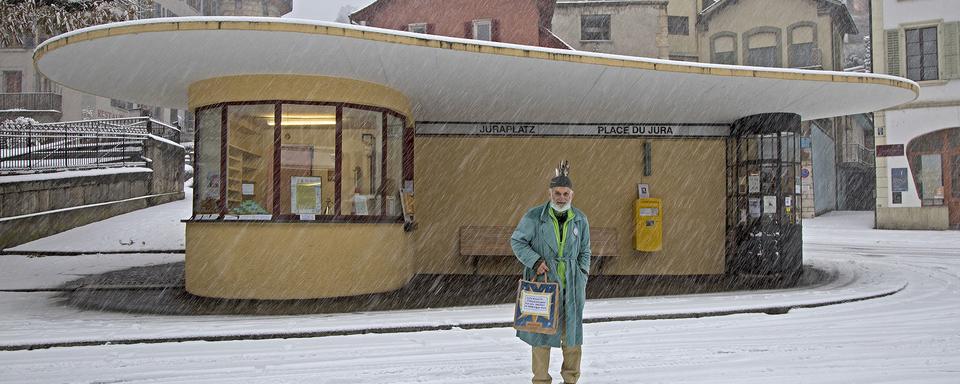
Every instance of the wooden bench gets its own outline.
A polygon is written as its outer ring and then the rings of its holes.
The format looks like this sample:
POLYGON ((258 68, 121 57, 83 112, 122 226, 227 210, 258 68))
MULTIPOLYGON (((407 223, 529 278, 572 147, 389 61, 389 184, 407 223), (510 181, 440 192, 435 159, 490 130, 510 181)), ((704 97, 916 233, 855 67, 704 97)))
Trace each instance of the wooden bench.
MULTIPOLYGON (((461 256, 467 256, 473 268, 473 273, 477 275, 479 259, 486 257, 515 257, 511 245, 510 238, 516 227, 508 226, 464 226, 459 228, 459 251, 461 256)), ((596 271, 600 272, 604 258, 617 256, 617 232, 615 228, 590 228, 592 257, 597 259, 596 271)))

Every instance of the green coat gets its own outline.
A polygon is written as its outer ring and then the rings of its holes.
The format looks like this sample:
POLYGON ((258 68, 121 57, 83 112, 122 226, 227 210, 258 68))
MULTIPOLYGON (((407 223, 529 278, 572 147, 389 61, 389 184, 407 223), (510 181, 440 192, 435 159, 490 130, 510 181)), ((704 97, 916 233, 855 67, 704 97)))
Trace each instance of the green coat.
MULTIPOLYGON (((583 309, 585 302, 585 288, 587 283, 591 254, 589 224, 585 214, 576 208, 571 207, 574 216, 568 227, 562 257, 566 264, 565 288, 561 292, 562 297, 560 312, 566 328, 566 346, 577 346, 582 344, 582 327, 583 309)), ((523 217, 511 237, 511 243, 514 254, 524 266, 524 278, 530 280, 535 276, 535 266, 541 258, 545 260, 549 268, 548 281, 559 282, 557 264, 558 246, 553 221, 549 212, 550 206, 549 202, 543 205, 532 208, 523 217)), ((561 332, 551 335, 540 334, 518 331, 516 336, 532 346, 539 347, 561 347, 561 332)))

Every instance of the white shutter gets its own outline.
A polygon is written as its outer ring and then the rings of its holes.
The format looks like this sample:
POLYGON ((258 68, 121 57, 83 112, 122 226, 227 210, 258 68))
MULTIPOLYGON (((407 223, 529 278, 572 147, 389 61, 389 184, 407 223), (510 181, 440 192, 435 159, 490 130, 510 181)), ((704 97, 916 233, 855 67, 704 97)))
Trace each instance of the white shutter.
POLYGON ((901 64, 900 57, 901 59, 900 50, 902 37, 899 29, 886 30, 885 37, 886 35, 886 60, 887 74, 898 76, 902 76, 901 64))
POLYGON ((943 24, 940 34, 942 51, 941 54, 942 58, 940 62, 940 78, 947 80, 960 78, 960 22, 949 22, 943 24))

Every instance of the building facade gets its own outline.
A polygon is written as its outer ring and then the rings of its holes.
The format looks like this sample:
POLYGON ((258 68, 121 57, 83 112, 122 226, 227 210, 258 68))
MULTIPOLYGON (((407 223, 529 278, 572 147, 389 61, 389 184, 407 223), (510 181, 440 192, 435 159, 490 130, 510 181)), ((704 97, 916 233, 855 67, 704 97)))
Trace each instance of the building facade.
POLYGON ((554 0, 490 0, 484 1, 462 0, 378 0, 350 15, 350 23, 381 28, 453 37, 564 49, 569 48, 551 32, 554 9, 554 0))
POLYGON ((876 141, 878 148, 876 175, 877 184, 876 227, 890 229, 960 229, 960 9, 954 1, 940 0, 897 1, 891 0, 873 0, 873 65, 876 72, 906 77, 917 82, 921 89, 919 99, 909 104, 877 113, 876 141))
POLYGON ((617 54, 644 57, 668 58, 670 46, 667 41, 667 0, 650 1, 590 1, 562 0, 557 2, 553 20, 554 33, 576 50, 617 54))

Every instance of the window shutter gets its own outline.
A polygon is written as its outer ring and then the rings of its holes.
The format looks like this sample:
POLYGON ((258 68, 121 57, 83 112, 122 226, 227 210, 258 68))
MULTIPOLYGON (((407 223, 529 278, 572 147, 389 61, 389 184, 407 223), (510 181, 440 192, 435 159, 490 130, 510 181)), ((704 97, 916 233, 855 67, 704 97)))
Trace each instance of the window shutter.
POLYGON ((492 19, 491 22, 491 40, 494 41, 500 41, 500 31, 499 20, 497 19, 492 19))
POLYGON ((464 23, 465 33, 465 38, 470 39, 474 38, 473 37, 473 22, 466 22, 464 23))
POLYGON ((940 72, 940 78, 947 80, 960 78, 960 22, 949 22, 943 24, 940 35, 942 46, 942 57, 940 72))
POLYGON ((900 61, 901 34, 899 29, 886 30, 886 54, 887 74, 898 76, 902 76, 900 61))

